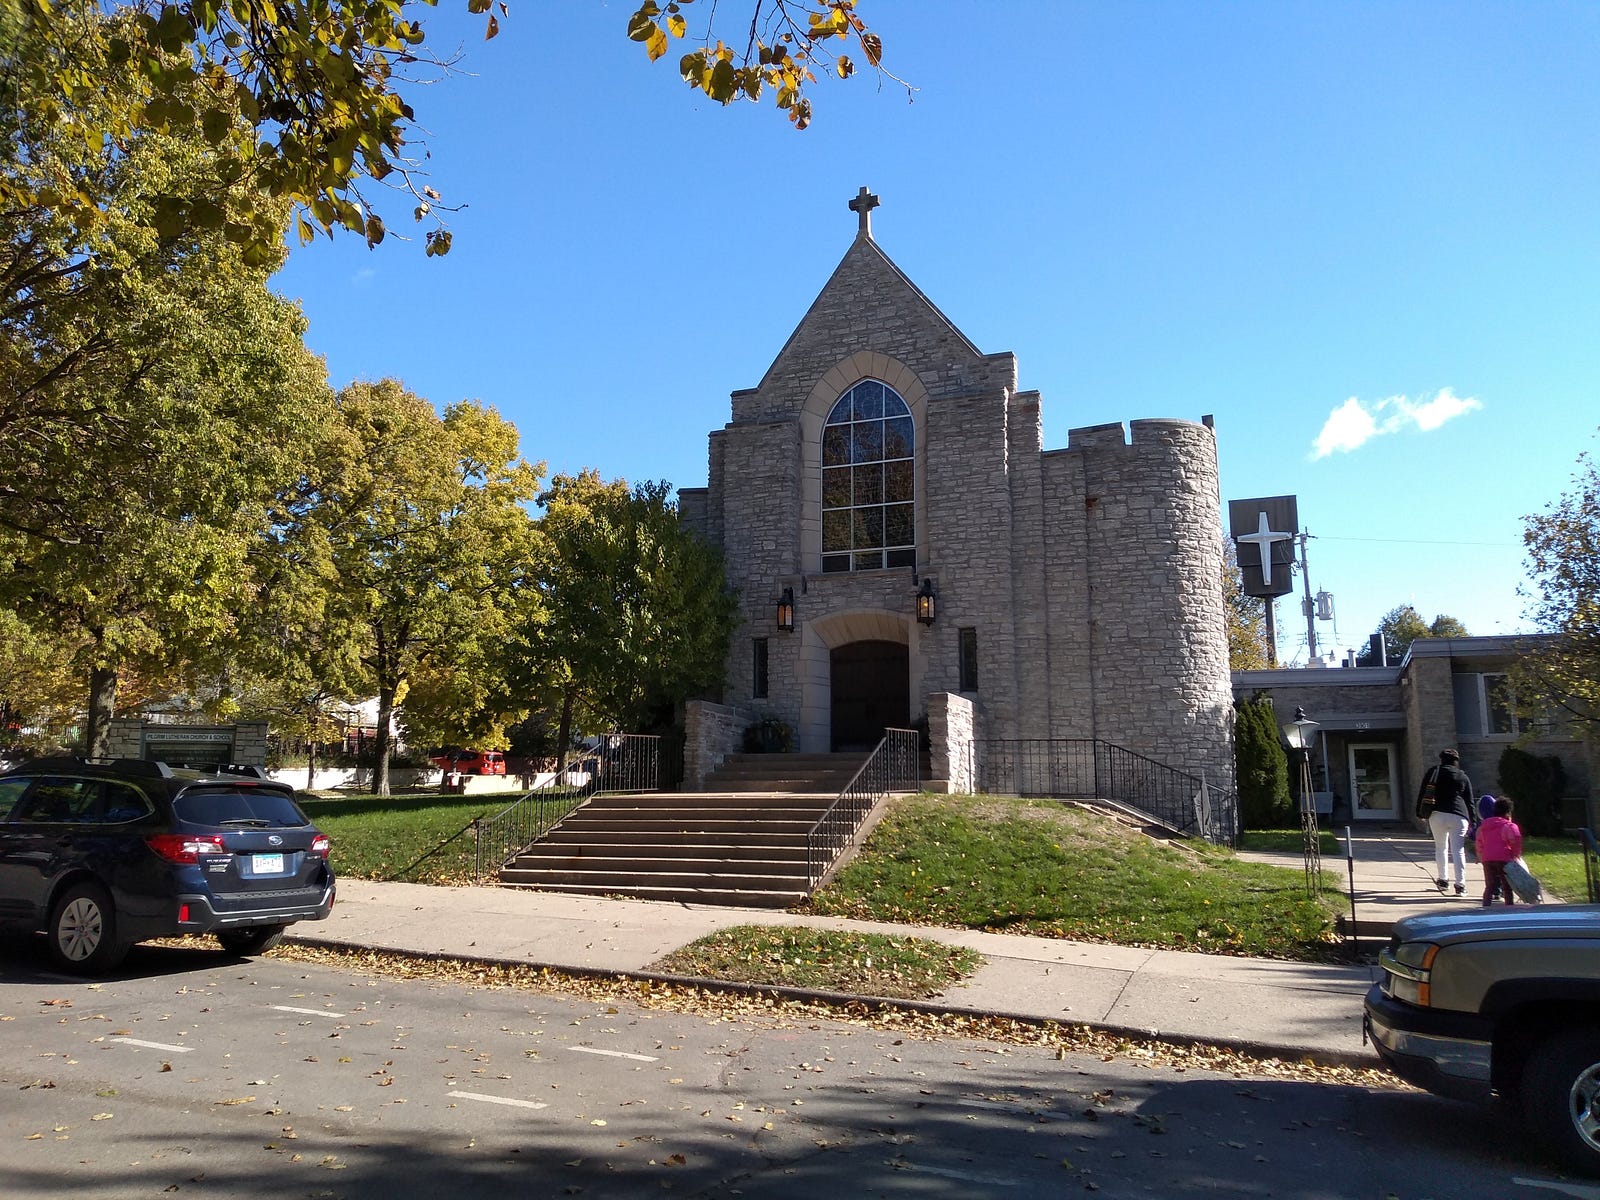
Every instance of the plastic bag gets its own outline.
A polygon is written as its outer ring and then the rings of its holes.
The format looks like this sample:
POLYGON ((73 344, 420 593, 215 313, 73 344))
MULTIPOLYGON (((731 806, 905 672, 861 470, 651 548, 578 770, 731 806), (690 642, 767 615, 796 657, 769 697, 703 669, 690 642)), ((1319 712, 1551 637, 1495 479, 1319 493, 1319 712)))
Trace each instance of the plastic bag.
POLYGON ((1520 857, 1505 864, 1505 873, 1513 891, 1519 900, 1529 904, 1542 904, 1542 886, 1520 857))

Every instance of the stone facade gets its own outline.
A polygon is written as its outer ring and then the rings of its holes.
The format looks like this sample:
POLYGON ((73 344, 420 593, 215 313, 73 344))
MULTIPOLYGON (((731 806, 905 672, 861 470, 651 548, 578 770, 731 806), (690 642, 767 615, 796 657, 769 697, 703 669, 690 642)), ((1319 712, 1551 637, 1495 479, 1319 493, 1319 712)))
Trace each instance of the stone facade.
POLYGON ((975 710, 972 701, 958 694, 942 692, 928 695, 932 785, 953 794, 971 793, 976 790, 975 710))
POLYGON ((969 739, 1094 737, 1120 745, 1232 789, 1232 710, 1222 592, 1222 549, 1215 436, 1208 421, 1152 420, 1071 430, 1065 449, 1044 449, 1039 393, 1019 390, 1015 356, 980 352, 881 251, 866 223, 758 386, 733 393, 730 423, 710 435, 708 485, 680 493, 682 518, 723 550, 743 618, 731 644, 724 700, 739 709, 773 712, 794 726, 801 751, 832 749, 842 696, 834 686, 841 655, 868 643, 903 648, 911 720, 934 717, 934 696, 962 696, 972 708, 969 739), (881 569, 823 571, 823 432, 833 406, 855 385, 868 379, 884 383, 906 403, 914 428, 915 564, 881 569), (915 594, 925 580, 935 592, 936 614, 931 625, 916 621, 915 594), (774 605, 787 588, 794 595, 794 631, 777 628, 774 605), (768 695, 757 696, 756 656, 765 653, 768 695))
POLYGON ((756 714, 733 707, 700 700, 691 700, 685 704, 684 721, 685 736, 683 789, 690 791, 702 790, 707 777, 728 757, 740 749, 743 730, 757 719, 756 714))

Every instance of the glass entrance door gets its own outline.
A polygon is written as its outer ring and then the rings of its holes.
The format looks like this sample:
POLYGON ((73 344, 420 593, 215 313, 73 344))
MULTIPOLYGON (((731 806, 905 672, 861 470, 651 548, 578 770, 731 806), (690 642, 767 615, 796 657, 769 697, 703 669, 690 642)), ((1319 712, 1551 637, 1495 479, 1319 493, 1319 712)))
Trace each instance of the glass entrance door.
POLYGON ((1401 816, 1394 745, 1386 744, 1352 744, 1349 748, 1349 763, 1352 786, 1352 808, 1354 820, 1398 820, 1401 816))

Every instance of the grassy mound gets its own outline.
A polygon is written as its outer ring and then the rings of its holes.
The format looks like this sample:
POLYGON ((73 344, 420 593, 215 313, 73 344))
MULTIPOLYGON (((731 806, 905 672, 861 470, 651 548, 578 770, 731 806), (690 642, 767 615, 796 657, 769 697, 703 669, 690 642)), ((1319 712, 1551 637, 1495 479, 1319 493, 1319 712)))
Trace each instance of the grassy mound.
POLYGON ((1056 802, 983 797, 922 795, 900 799, 871 835, 859 856, 812 898, 811 911, 870 920, 951 925, 985 930, 1218 953, 1301 959, 1324 958, 1339 944, 1334 922, 1341 909, 1341 894, 1331 885, 1319 896, 1307 896, 1300 872, 1240 861, 1232 852, 1202 842, 1159 843, 1120 823, 1056 802))

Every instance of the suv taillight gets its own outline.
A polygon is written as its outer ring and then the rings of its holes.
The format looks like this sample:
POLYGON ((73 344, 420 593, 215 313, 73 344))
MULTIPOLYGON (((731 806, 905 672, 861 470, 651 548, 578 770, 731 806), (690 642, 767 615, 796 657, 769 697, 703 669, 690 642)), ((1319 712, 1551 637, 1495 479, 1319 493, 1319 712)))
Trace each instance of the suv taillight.
POLYGON ((327 859, 331 849, 331 841, 326 835, 318 833, 314 839, 309 851, 312 856, 327 859))
POLYGON ((221 835, 160 834, 147 836, 145 840, 151 849, 165 860, 179 864, 195 864, 202 855, 219 855, 227 853, 221 835))

